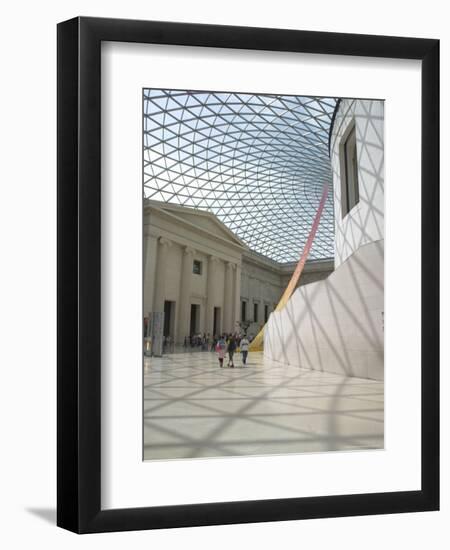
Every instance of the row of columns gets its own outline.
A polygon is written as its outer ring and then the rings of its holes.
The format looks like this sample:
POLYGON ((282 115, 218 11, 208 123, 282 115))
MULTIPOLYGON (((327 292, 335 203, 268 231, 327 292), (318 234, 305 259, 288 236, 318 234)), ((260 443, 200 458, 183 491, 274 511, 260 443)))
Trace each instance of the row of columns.
MULTIPOLYGON (((241 268, 239 264, 223 260, 213 255, 209 255, 207 264, 206 296, 204 302, 204 326, 201 331, 212 334, 214 326, 214 307, 220 307, 222 311, 220 326, 221 332, 232 332, 236 330, 240 314, 241 268), (219 273, 224 262, 225 264, 224 283, 223 290, 218 287, 219 273)), ((144 284, 149 284, 151 277, 148 273, 153 269, 154 288, 145 287, 144 294, 153 291, 152 296, 146 296, 146 303, 149 311, 164 311, 164 300, 173 298, 168 296, 166 287, 169 249, 174 245, 169 239, 160 236, 157 240, 147 235, 144 284)), ((184 246, 182 250, 182 257, 178 299, 176 300, 176 338, 180 343, 189 333, 191 303, 196 303, 191 297, 191 283, 193 275, 193 263, 196 250, 189 246, 184 246)))

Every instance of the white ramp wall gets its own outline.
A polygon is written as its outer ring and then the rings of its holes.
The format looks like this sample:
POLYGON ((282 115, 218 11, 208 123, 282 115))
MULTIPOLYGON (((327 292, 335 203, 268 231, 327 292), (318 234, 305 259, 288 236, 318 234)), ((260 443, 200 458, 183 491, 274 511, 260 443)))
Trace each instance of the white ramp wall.
POLYGON ((264 355, 272 360, 309 369, 379 380, 383 380, 384 350, 383 325, 384 303, 384 241, 380 240, 362 246, 343 262, 327 279, 299 287, 294 293, 284 309, 271 314, 265 329, 264 342, 264 355))

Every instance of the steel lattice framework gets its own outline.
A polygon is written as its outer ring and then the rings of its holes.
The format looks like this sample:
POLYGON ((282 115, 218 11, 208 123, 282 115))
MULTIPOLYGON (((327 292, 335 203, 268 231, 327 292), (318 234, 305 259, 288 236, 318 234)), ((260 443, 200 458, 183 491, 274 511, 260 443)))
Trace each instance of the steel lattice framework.
MULTIPOLYGON (((332 182, 331 167, 328 152, 328 134, 336 102, 334 98, 181 91, 154 89, 145 89, 144 95, 144 193, 146 198, 207 210, 213 213, 251 249, 281 263, 297 261, 311 228, 324 185, 332 182)), ((331 192, 328 197, 310 256, 314 259, 333 257, 334 218, 331 192)))

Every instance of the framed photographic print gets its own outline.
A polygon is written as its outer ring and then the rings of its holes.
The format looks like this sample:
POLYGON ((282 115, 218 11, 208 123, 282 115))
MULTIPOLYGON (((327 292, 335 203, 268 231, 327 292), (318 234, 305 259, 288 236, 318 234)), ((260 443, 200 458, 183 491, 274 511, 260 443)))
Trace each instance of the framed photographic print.
POLYGON ((439 40, 81 17, 58 24, 58 526, 81 533, 435 510, 439 509, 439 40))

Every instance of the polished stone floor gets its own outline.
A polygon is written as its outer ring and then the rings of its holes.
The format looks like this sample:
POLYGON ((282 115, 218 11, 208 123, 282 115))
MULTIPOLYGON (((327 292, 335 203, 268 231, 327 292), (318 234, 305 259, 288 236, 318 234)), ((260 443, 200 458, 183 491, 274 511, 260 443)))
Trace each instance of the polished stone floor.
POLYGON ((384 420, 384 388, 382 382, 311 371, 284 365, 264 359, 261 353, 250 353, 247 366, 243 368, 240 356, 236 355, 235 368, 220 368, 215 353, 207 352, 169 354, 161 358, 144 358, 144 456, 145 460, 208 457, 277 454, 383 448, 384 420))

